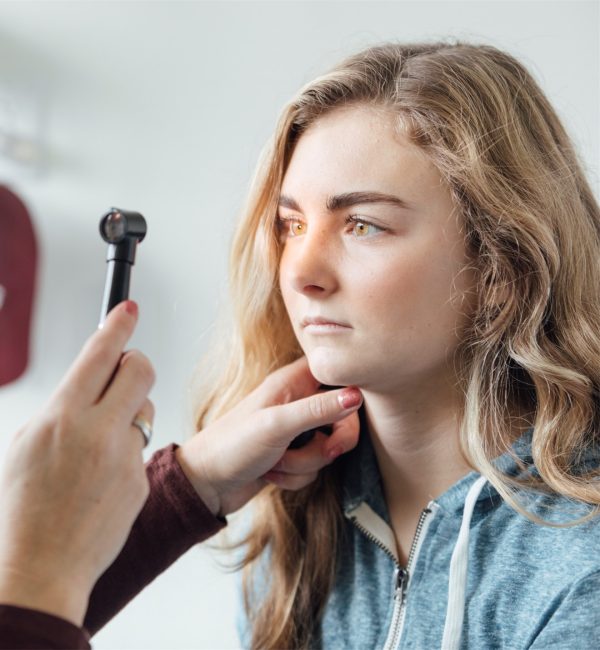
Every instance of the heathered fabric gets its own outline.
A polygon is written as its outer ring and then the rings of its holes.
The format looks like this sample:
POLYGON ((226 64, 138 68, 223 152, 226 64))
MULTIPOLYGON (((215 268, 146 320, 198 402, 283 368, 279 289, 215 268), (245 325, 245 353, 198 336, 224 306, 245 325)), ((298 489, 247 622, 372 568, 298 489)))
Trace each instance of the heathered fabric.
MULTIPOLYGON (((489 649, 600 648, 600 519, 566 528, 555 528, 535 524, 508 506, 490 484, 486 483, 477 500, 470 524, 469 552, 464 619, 460 648, 475 650, 489 649)), ((344 523, 344 539, 339 553, 337 579, 312 648, 343 649, 384 648, 394 608, 395 561, 351 522, 344 523)), ((462 520, 465 495, 480 475, 472 471, 434 501, 435 514, 430 522, 414 567, 405 599, 405 623, 397 648, 424 650, 440 649, 448 602, 448 578, 450 561, 462 520)), ((363 434, 358 447, 346 457, 343 475, 343 507, 347 512, 363 501, 390 524, 376 460, 368 435, 363 434)), ((567 522, 589 513, 585 506, 547 495, 535 494, 528 497, 527 508, 552 522, 567 522)), ((531 432, 527 432, 514 446, 515 451, 527 464, 533 464, 530 455, 531 432)), ((497 460, 505 471, 515 474, 516 464, 506 455, 497 460)), ((242 622, 242 638, 247 645, 248 634, 242 622)))

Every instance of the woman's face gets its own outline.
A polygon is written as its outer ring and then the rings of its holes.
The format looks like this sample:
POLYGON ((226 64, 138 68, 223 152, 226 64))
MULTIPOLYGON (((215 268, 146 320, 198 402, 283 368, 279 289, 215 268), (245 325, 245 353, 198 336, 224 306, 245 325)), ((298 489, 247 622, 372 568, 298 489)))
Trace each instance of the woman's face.
POLYGON ((282 184, 278 216, 281 237, 284 242, 279 278, 282 294, 294 331, 316 378, 323 383, 337 385, 355 384, 362 388, 388 393, 405 388, 439 384, 442 372, 452 381, 452 357, 472 309, 474 281, 473 273, 464 269, 467 259, 464 235, 447 186, 437 170, 416 147, 394 129, 394 117, 388 113, 366 107, 350 107, 333 111, 318 120, 299 138, 282 184))

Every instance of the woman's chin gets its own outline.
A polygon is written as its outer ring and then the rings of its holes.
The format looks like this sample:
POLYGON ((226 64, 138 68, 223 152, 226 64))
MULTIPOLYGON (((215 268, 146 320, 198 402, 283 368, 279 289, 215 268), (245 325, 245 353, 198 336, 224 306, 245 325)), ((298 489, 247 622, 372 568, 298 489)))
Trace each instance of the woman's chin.
POLYGON ((333 386, 357 385, 357 376, 355 371, 353 372, 349 367, 334 360, 320 355, 308 355, 309 368, 312 374, 321 384, 333 386))

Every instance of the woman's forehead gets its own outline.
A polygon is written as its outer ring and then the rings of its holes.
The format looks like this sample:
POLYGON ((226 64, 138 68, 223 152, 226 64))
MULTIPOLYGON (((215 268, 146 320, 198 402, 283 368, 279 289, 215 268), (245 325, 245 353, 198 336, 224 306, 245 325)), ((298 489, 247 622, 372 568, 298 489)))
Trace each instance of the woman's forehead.
POLYGON ((404 132, 397 130, 394 115, 389 111, 375 110, 368 107, 359 106, 338 109, 319 118, 298 140, 283 178, 281 194, 296 199, 303 195, 333 196, 353 192, 377 192, 396 195, 400 193, 407 204, 417 202, 423 195, 448 190, 437 169, 422 150, 415 146, 404 132))

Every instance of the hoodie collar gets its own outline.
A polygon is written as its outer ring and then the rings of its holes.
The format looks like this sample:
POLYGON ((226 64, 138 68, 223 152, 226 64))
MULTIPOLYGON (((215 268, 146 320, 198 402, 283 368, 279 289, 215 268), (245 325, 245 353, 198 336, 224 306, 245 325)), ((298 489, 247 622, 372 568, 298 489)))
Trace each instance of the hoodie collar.
MULTIPOLYGON (((345 514, 354 509, 362 502, 365 502, 381 517, 389 524, 390 521, 384 496, 382 482, 375 453, 363 414, 360 415, 361 433, 357 447, 343 459, 344 465, 342 472, 342 504, 345 514)), ((533 468, 533 460, 531 455, 532 429, 528 429, 513 444, 510 451, 498 457, 494 463, 500 471, 513 476, 523 473, 515 458, 517 458, 528 468, 533 468)), ((471 471, 460 479, 434 501, 445 511, 462 511, 468 491, 481 474, 475 471, 471 471)), ((495 502, 500 496, 494 487, 488 482, 482 488, 477 499, 478 502, 487 501, 495 502)))

